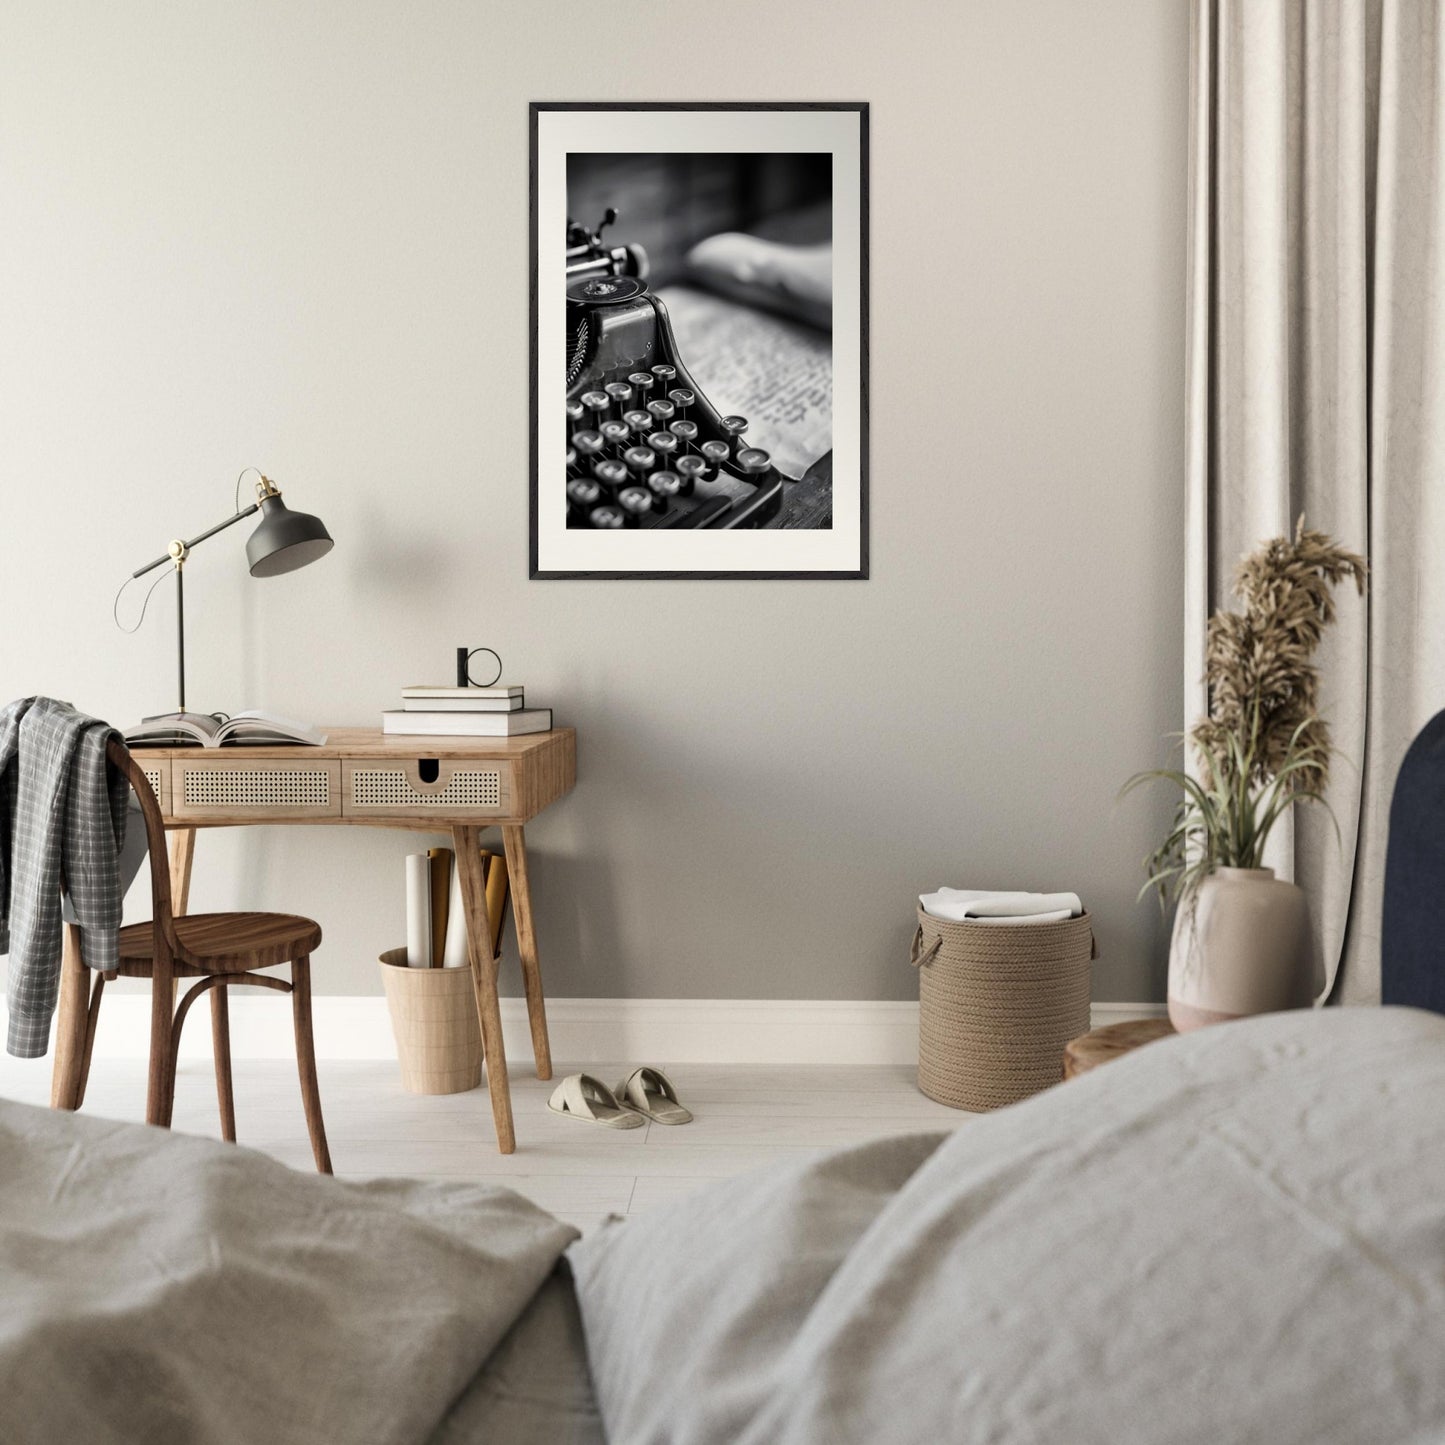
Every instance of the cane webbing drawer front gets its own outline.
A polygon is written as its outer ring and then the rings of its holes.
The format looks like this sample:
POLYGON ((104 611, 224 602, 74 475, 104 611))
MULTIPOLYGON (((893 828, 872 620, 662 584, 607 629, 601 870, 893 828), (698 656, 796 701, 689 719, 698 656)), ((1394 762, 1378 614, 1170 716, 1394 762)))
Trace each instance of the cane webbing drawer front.
POLYGON ((343 766, 343 812, 349 816, 507 814, 512 804, 511 764, 487 760, 388 759, 348 759, 343 766))
POLYGON ((171 764, 169 759, 147 759, 142 751, 137 750, 134 756, 157 799, 158 804, 163 815, 169 813, 171 797, 171 764))
POLYGON ((340 764, 337 760, 293 761, 248 760, 244 755, 175 761, 172 782, 172 815, 177 817, 228 816, 339 816, 341 812, 340 764))

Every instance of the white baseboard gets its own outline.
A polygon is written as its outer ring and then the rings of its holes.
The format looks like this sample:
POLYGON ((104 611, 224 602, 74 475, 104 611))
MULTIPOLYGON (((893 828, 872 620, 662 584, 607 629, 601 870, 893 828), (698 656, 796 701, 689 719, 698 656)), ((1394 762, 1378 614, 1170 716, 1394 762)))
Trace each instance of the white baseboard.
MULTIPOLYGON (((673 1063, 913 1065, 917 1060, 918 1006, 915 1002, 800 1000, 590 999, 553 998, 546 1005, 553 1058, 562 1063, 618 1063, 637 1059, 673 1063)), ((380 996, 319 996, 313 999, 313 1030, 320 1059, 357 1060, 392 1058, 395 1051, 385 999, 380 996)), ((234 1058, 292 1059, 293 1048, 289 999, 234 991, 229 1004, 234 1058)), ((150 1024, 148 995, 106 993, 95 1045, 97 1058, 145 1058, 150 1024)), ((524 1000, 506 997, 501 1002, 505 1044, 511 1061, 531 1058, 524 1000)), ((1092 1005, 1092 1026, 1164 1014, 1164 1004, 1108 1002, 1092 1005)), ((208 1009, 200 1002, 182 1038, 181 1058, 207 1058, 210 1052, 208 1009)))

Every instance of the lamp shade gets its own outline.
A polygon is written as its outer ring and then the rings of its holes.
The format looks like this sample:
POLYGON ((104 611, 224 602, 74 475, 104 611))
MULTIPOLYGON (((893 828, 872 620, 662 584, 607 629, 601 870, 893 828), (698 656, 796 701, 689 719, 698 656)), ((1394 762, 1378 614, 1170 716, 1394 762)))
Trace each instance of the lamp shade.
POLYGON ((246 549, 250 572, 253 577, 275 576, 295 570, 323 556, 332 549, 334 543, 325 526, 317 516, 290 510, 280 496, 272 494, 261 499, 262 520, 248 539, 246 549))

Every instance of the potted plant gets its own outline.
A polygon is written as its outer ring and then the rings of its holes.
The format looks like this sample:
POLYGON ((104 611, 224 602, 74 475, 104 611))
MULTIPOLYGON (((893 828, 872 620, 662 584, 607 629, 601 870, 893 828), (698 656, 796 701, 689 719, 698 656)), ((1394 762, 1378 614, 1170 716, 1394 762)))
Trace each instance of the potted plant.
POLYGON ((1367 563, 1322 533, 1306 529, 1302 516, 1293 537, 1272 538, 1241 563, 1235 581, 1243 612, 1217 611, 1208 624, 1206 660, 1209 712, 1188 734, 1196 762, 1195 773, 1158 769, 1131 777, 1124 792, 1152 779, 1165 779, 1183 792, 1169 834, 1145 863, 1147 880, 1140 894, 1157 888, 1162 904, 1178 899, 1169 958, 1168 1005, 1171 1022, 1181 1031, 1244 1015, 1310 1004, 1313 988, 1309 927, 1304 895, 1296 885, 1277 879, 1262 859, 1271 830, 1296 802, 1324 805, 1332 750, 1328 725, 1317 711, 1319 673, 1311 659, 1335 613, 1332 589, 1348 578, 1364 593, 1367 563))

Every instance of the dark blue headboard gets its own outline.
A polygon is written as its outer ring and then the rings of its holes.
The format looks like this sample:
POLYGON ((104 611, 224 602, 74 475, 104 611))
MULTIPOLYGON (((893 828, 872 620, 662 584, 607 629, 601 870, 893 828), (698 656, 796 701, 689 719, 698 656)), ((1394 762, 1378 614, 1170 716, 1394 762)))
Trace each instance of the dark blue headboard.
POLYGON ((1408 749, 1397 779, 1391 807, 1381 939, 1382 1003, 1416 1006, 1445 1014, 1445 712, 1440 712, 1426 726, 1408 749))

